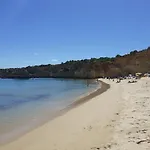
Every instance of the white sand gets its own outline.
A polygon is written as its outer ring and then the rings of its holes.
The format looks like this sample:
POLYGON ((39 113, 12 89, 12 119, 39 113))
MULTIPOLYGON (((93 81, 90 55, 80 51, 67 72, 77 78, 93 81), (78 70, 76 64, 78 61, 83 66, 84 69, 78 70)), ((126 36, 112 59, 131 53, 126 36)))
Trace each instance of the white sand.
POLYGON ((123 108, 119 115, 120 119, 116 121, 116 125, 114 127, 114 134, 112 140, 106 145, 102 146, 101 144, 102 149, 107 148, 105 149, 116 150, 150 150, 150 78, 143 78, 136 83, 130 84, 126 82, 128 81, 123 81, 120 85, 120 86, 123 90, 122 96, 123 98, 122 104, 123 108))
POLYGON ((92 150, 102 149, 121 150, 143 150, 150 149, 149 137, 150 133, 150 79, 142 79, 136 83, 130 84, 125 81, 117 84, 114 82, 104 80, 109 83, 110 83, 111 87, 108 91, 75 108, 63 115, 28 133, 22 137, 15 141, 4 146, 0 147, 0 150, 92 150), (139 144, 136 143, 141 140, 145 141, 139 144))

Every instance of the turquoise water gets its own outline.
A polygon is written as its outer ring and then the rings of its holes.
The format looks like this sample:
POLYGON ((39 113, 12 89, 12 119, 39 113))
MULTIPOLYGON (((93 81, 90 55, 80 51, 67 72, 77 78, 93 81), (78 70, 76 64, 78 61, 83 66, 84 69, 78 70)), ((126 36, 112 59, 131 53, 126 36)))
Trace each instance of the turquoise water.
POLYGON ((94 82, 90 82, 86 80, 56 79, 31 79, 27 80, 5 79, 0 79, 0 143, 2 143, 12 139, 30 130, 40 123, 48 120, 52 118, 52 116, 73 102, 79 97, 97 88, 99 86, 94 82))

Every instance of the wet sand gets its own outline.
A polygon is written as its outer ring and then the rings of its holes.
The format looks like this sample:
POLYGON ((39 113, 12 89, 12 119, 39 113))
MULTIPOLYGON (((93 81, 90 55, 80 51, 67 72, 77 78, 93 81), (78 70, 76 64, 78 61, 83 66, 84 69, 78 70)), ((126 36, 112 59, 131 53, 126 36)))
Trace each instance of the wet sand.
POLYGON ((90 92, 78 99, 74 102, 64 109, 58 112, 55 117, 59 115, 63 115, 61 114, 65 113, 71 109, 72 109, 78 106, 87 102, 93 98, 101 94, 106 91, 110 88, 110 85, 102 81, 98 81, 100 85, 100 87, 94 91, 90 92))

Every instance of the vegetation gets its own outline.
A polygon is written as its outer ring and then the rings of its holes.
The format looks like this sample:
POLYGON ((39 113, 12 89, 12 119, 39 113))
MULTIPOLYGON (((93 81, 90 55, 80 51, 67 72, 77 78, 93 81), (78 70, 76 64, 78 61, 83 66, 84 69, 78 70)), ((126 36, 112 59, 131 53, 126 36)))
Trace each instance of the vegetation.
POLYGON ((130 74, 134 74, 137 72, 145 73, 150 71, 150 48, 146 49, 138 52, 137 50, 130 52, 130 54, 122 56, 118 55, 114 58, 105 57, 95 58, 80 60, 74 61, 76 60, 71 60, 64 63, 59 64, 55 65, 47 64, 49 65, 31 66, 20 68, 0 69, 0 78, 19 78, 23 79, 28 78, 52 78, 50 77, 57 78, 91 78, 104 77, 102 76, 109 77, 113 77, 124 76, 130 74))

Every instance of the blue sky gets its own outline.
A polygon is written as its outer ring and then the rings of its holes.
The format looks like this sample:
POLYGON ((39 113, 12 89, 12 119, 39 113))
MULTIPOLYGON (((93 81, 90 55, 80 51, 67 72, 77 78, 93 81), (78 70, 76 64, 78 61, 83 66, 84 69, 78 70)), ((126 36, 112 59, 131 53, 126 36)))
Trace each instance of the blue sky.
POLYGON ((150 0, 6 0, 0 0, 0 68, 11 67, 18 67, 39 64, 54 64, 63 62, 67 60, 106 56, 114 56, 117 54, 124 54, 136 49, 142 49, 150 46, 149 36, 150 34, 150 14, 149 12, 150 0))

